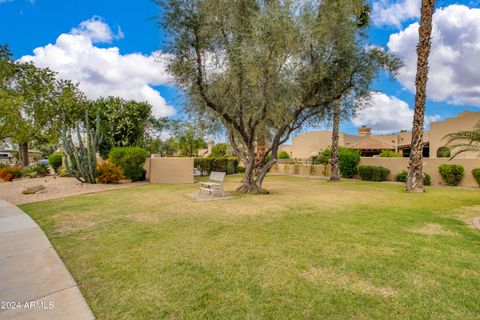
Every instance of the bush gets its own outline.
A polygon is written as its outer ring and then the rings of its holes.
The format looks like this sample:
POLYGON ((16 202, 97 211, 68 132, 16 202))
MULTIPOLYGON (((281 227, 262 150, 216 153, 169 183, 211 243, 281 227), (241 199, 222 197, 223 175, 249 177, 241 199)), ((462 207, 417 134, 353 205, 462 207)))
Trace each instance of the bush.
POLYGON ((22 175, 28 177, 32 178, 43 177, 47 175, 48 173, 48 166, 46 165, 41 164, 37 163, 23 168, 22 171, 22 175))
POLYGON ((239 166, 237 168, 237 172, 240 173, 245 173, 246 170, 245 167, 239 166))
POLYGON ((58 170, 57 174, 61 177, 71 177, 70 173, 68 171, 65 166, 61 166, 58 170))
POLYGON ((439 168, 439 172, 441 176, 445 183, 449 186, 458 186, 460 183, 464 175, 464 170, 463 166, 459 165, 451 164, 442 164, 439 168))
POLYGON ((120 180, 124 180, 125 178, 123 169, 119 167, 113 163, 108 161, 104 161, 96 165, 96 179, 98 183, 109 184, 117 184, 120 180))
POLYGON ((358 163, 360 162, 360 155, 359 151, 346 148, 340 148, 339 152, 340 172, 341 176, 345 178, 351 178, 356 175, 358 163))
POLYGON ((147 151, 142 148, 138 147, 116 147, 111 149, 109 153, 109 161, 115 164, 120 167, 124 170, 124 175, 129 179, 133 181, 140 181, 145 179, 146 170, 144 170, 143 166, 148 155, 147 151))
POLYGON ((215 158, 221 157, 225 157, 227 154, 228 144, 224 143, 222 143, 213 146, 211 153, 208 157, 215 158))
POLYGON ((382 150, 380 154, 380 157, 401 157, 400 153, 395 152, 391 150, 382 150))
POLYGON ((290 157, 287 151, 280 151, 277 156, 278 159, 290 159, 290 157))
POLYGON ((4 165, 0 166, 0 179, 6 181, 12 181, 13 179, 20 178, 22 175, 22 171, 20 167, 18 166, 9 166, 4 165))
MULTIPOLYGON (((400 173, 398 173, 395 177, 395 181, 400 182, 407 182, 408 174, 408 172, 404 170, 400 173)), ((423 174, 424 176, 423 180, 423 184, 426 186, 430 186, 431 184, 431 176, 427 173, 424 172, 423 174)))
POLYGON ((472 170, 472 174, 475 180, 480 187, 480 168, 476 168, 472 170))
POLYGON ((379 166, 359 166, 358 169, 358 173, 361 178, 361 180, 370 181, 386 181, 390 171, 389 169, 379 166))
POLYGON ((444 146, 441 146, 437 151, 437 157, 442 158, 449 158, 451 155, 451 151, 448 147, 444 146))
POLYGON ((194 167, 199 168, 202 173, 208 175, 213 171, 224 172, 228 175, 238 173, 238 159, 234 157, 225 157, 213 158, 207 157, 209 158, 194 158, 194 167))
POLYGON ((59 152, 58 153, 54 153, 48 157, 48 161, 49 165, 53 168, 54 172, 57 172, 58 170, 62 165, 63 158, 64 154, 59 152))

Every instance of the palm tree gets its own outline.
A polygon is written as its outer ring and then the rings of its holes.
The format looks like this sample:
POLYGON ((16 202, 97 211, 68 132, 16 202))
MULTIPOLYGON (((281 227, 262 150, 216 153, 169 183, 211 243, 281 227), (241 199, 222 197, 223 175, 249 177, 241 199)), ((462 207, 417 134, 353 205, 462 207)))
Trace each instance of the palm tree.
POLYGON ((330 163, 331 165, 331 170, 330 181, 340 181, 339 164, 339 133, 340 111, 340 101, 338 100, 334 102, 333 111, 333 119, 332 142, 332 146, 330 163))
POLYGON ((454 152, 451 155, 451 160, 458 155, 467 152, 480 152, 480 122, 478 122, 473 130, 467 131, 461 131, 456 133, 452 133, 445 136, 444 139, 447 139, 446 147, 447 147, 454 152))
POLYGON ((412 133, 411 152, 409 164, 409 171, 407 183, 407 192, 424 192, 423 177, 423 147, 424 119, 426 95, 426 89, 428 78, 428 61, 431 45, 432 20, 434 9, 434 4, 435 0, 422 0, 421 7, 421 14, 419 32, 419 42, 417 48, 417 53, 418 57, 417 61, 416 90, 414 115, 412 133))

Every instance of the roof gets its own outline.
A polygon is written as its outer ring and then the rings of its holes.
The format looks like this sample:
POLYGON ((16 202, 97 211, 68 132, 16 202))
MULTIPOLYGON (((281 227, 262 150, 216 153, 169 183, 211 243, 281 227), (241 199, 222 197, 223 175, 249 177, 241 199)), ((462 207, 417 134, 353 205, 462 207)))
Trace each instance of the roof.
POLYGON ((385 149, 392 150, 396 148, 391 144, 381 141, 372 137, 368 137, 360 141, 349 146, 349 148, 353 149, 368 150, 387 150, 385 149))

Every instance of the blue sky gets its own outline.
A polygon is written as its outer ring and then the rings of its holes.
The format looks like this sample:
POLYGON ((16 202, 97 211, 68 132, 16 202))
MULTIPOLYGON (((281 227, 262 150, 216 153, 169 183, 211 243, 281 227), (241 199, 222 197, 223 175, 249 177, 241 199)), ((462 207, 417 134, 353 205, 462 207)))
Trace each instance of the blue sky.
MULTIPOLYGON (((146 100, 154 104, 157 115, 181 116, 181 97, 169 76, 165 74, 162 64, 154 61, 163 45, 163 34, 152 18, 158 13, 158 8, 151 0, 127 1, 115 1, 71 0, 65 1, 43 0, 0 0, 0 43, 7 43, 17 59, 30 60, 40 66, 47 66, 58 72, 63 77, 79 81, 89 97, 114 94, 134 99, 146 100), (117 52, 108 48, 118 48, 117 52)), ((448 118, 466 110, 480 111, 480 61, 480 20, 479 1, 442 1, 434 16, 434 38, 432 51, 429 94, 430 98, 427 103, 427 122, 448 118)), ((357 118, 342 125, 343 131, 354 133, 358 125, 365 124, 371 126, 379 133, 406 129, 410 127, 414 99, 412 73, 414 69, 415 23, 418 19, 418 8, 420 0, 372 0, 373 12, 369 43, 381 46, 402 57, 409 64, 396 80, 382 73, 371 87, 376 93, 371 104, 358 114, 357 118)))

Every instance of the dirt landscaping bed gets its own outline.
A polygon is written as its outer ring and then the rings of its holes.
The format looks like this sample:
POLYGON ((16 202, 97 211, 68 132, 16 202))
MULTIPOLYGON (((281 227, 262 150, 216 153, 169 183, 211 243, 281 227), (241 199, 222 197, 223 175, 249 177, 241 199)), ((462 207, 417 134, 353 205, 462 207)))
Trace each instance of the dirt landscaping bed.
POLYGON ((146 182, 142 182, 115 184, 82 184, 74 178, 66 177, 47 176, 47 177, 31 179, 20 179, 9 182, 0 181, 0 198, 16 205, 52 199, 61 198, 70 196, 119 189, 147 184, 146 182), (24 189, 43 184, 46 188, 38 193, 34 194, 21 194, 24 189))

